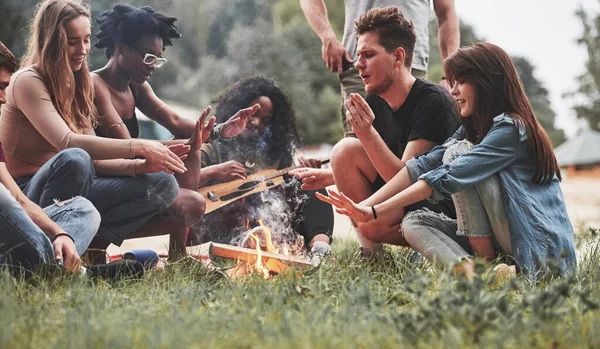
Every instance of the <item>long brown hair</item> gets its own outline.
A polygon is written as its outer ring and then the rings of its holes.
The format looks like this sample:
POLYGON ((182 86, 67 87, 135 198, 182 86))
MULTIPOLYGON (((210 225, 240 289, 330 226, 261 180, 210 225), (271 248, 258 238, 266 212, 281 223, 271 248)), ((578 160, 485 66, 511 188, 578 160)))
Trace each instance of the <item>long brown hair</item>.
POLYGON ((548 136, 536 118, 526 95, 520 78, 512 61, 506 52, 499 47, 488 43, 478 43, 470 47, 462 48, 444 60, 444 66, 446 77, 452 85, 460 80, 471 83, 475 90, 475 100, 473 106, 473 114, 469 117, 461 118, 467 139, 476 144, 480 143, 489 131, 493 123, 493 118, 503 113, 507 113, 520 124, 524 126, 527 134, 528 150, 535 156, 537 163, 537 169, 532 179, 534 183, 543 184, 549 184, 552 180, 554 173, 561 180, 560 171, 548 136))
POLYGON ((54 106, 71 130, 78 133, 85 129, 94 127, 97 123, 97 112, 93 102, 93 87, 88 68, 85 62, 79 71, 73 72, 70 67, 68 57, 68 43, 65 23, 80 16, 90 17, 90 12, 80 1, 72 0, 47 0, 40 3, 33 21, 31 25, 27 51, 23 60, 22 67, 35 65, 34 69, 39 73, 47 86, 54 106))

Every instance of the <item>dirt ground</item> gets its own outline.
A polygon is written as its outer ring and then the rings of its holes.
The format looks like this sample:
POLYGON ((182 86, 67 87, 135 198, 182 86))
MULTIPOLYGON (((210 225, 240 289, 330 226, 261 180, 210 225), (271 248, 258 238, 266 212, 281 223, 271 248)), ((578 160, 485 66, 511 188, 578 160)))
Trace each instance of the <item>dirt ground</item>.
MULTIPOLYGON (((589 227, 600 228, 600 177, 596 178, 568 178, 563 181, 562 186, 569 216, 576 232, 589 227)), ((135 249, 152 249, 162 254, 167 254, 168 238, 166 235, 157 237, 126 240, 120 247, 112 245, 108 248, 108 254, 113 255, 118 254, 135 249)), ((334 234, 334 238, 355 239, 351 224, 347 217, 335 213, 334 234)), ((189 252, 197 252, 199 249, 193 249, 189 252)))

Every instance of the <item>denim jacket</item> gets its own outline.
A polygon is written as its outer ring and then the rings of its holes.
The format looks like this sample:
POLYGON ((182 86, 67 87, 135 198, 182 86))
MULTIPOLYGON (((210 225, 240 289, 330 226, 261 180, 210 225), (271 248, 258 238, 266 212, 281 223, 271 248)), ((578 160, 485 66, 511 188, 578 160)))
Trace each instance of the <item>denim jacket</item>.
MULTIPOLYGON (((420 179, 425 180, 433 189, 431 200, 436 201, 458 192, 492 175, 497 175, 502 186, 502 199, 505 206, 510 232, 512 251, 518 266, 525 275, 537 279, 540 275, 549 271, 549 263, 556 263, 558 273, 564 275, 576 270, 576 263, 573 228, 568 217, 563 195, 556 174, 549 185, 536 184, 531 180, 536 170, 536 160, 528 150, 526 129, 506 113, 494 118, 493 125, 480 144, 475 145, 469 152, 462 155, 449 165, 443 165, 442 158, 446 149, 444 145, 437 146, 427 153, 407 162, 407 167, 413 181, 420 179)), ((451 138, 460 140, 465 138, 461 126, 451 138)))

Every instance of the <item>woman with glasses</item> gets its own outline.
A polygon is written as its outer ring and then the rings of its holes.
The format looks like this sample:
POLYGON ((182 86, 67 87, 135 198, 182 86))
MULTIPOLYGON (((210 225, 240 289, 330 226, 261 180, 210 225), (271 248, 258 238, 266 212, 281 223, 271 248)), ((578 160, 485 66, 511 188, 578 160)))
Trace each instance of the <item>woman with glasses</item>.
MULTIPOLYGON (((200 172, 200 142, 195 142, 192 138, 196 125, 196 121, 179 115, 157 96, 147 81, 155 70, 163 66, 168 60, 162 56, 165 46, 172 45, 172 40, 181 37, 174 23, 176 18, 166 16, 156 12, 150 7, 139 8, 119 3, 110 10, 103 12, 98 20, 101 29, 97 35, 99 40, 95 46, 104 49, 108 62, 105 66, 91 74, 95 91, 94 102, 99 114, 99 122, 96 132, 103 137, 127 139, 139 137, 139 130, 135 112, 136 108, 148 117, 168 129, 178 139, 162 142, 166 144, 183 144, 190 145, 191 149, 185 162, 188 171, 184 174, 174 174, 180 186, 180 194, 173 207, 172 214, 184 221, 183 229, 200 225, 204 210, 204 198, 197 192, 200 172)), ((222 124, 206 127, 212 131, 212 137, 233 137, 243 131, 249 118, 258 110, 260 106, 256 105, 241 110, 222 124)), ((171 248, 178 251, 185 247, 185 240, 171 241, 171 248)), ((203 116, 210 113, 210 106, 204 110, 203 116)), ((213 119, 209 125, 213 125, 213 119)))

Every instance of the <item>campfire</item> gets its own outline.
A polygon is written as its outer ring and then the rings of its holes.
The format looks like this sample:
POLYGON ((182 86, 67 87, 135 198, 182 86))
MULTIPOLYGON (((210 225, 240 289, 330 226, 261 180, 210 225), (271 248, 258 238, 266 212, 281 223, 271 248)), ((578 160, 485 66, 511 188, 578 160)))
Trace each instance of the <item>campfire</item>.
POLYGON ((211 243, 210 248, 210 254, 213 256, 234 259, 238 261, 237 265, 233 268, 226 271, 231 278, 241 278, 254 273, 258 273, 266 279, 270 278, 275 275, 285 273, 295 268, 299 270, 312 266, 306 257, 300 256, 289 255, 289 249, 285 246, 278 248, 274 246, 270 229, 264 225, 262 221, 258 220, 259 226, 249 229, 249 220, 247 223, 246 231, 240 242, 240 246, 235 246, 217 243, 211 243))

